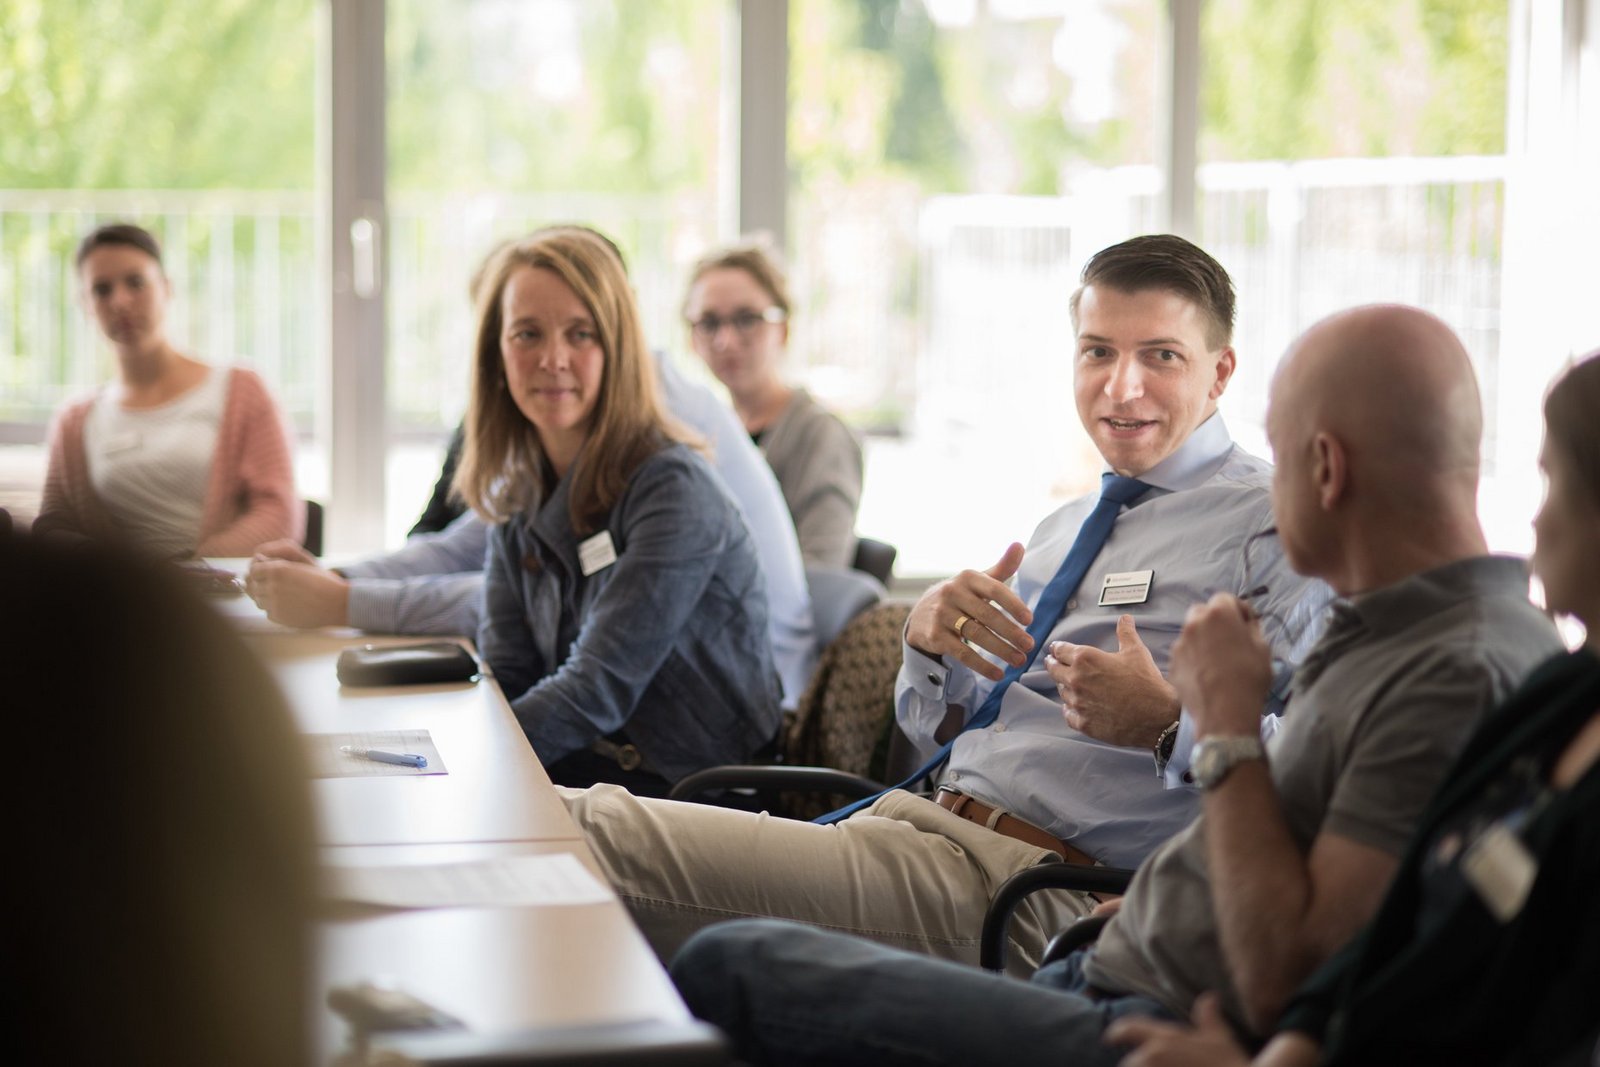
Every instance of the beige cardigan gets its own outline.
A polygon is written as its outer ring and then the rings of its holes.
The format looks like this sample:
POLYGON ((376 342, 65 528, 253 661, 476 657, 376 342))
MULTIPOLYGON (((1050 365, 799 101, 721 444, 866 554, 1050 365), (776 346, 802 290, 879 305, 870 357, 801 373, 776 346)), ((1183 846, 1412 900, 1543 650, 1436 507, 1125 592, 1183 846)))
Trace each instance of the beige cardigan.
MULTIPOLYGON (((291 455, 282 417, 261 379, 249 369, 231 368, 195 553, 201 556, 238 557, 251 555, 258 544, 281 538, 301 538, 305 511, 295 492, 291 455)), ((119 540, 117 525, 95 493, 89 475, 83 430, 98 393, 68 404, 57 415, 50 432, 48 471, 39 515, 32 528, 36 534, 73 533, 99 540, 119 540)))
POLYGON ((863 458, 859 442, 839 419, 816 402, 804 389, 797 389, 783 412, 758 438, 759 447, 774 472, 795 525, 803 559, 809 564, 847 568, 852 565, 856 546, 854 527, 862 492, 863 458))

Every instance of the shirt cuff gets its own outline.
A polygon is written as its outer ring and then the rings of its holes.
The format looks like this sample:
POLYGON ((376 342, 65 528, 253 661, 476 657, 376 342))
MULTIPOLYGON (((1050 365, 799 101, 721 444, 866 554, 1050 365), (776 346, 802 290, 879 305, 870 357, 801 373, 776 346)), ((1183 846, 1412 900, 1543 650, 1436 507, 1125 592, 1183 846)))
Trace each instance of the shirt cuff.
POLYGON ((1164 775, 1164 789, 1184 789, 1195 790, 1191 768, 1192 750, 1195 743, 1195 729, 1192 718, 1186 709, 1180 712, 1179 726, 1174 742, 1172 755, 1167 764, 1164 775))
MULTIPOLYGON (((1180 714, 1179 727, 1174 743, 1173 753, 1166 766, 1164 777, 1164 788, 1169 789, 1185 788, 1196 789, 1191 771, 1192 753, 1196 741, 1194 724, 1188 710, 1184 709, 1180 714)), ((1277 714, 1265 714, 1260 721, 1260 737, 1264 745, 1270 742, 1277 733, 1281 724, 1281 717, 1277 714)))
POLYGON ((368 632, 389 634, 398 632, 398 608, 404 582, 396 579, 349 578, 347 615, 349 625, 368 632))
POLYGON ((903 653, 902 670, 911 689, 921 698, 943 704, 949 677, 949 668, 941 658, 931 657, 916 649, 902 638, 903 653))

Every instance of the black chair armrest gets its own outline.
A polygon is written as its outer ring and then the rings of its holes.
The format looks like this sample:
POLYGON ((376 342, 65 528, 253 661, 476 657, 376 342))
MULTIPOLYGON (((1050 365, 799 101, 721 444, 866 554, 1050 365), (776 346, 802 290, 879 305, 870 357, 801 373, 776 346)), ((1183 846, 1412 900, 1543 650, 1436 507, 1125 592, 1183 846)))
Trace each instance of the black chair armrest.
POLYGON ((1077 949, 1097 940, 1102 930, 1109 920, 1110 915, 1086 915, 1073 922, 1053 937, 1047 945, 1040 962, 1041 967, 1065 958, 1077 949))
POLYGON ((1052 862, 1048 862, 1019 871, 1004 882, 992 897, 983 925, 980 948, 980 966, 992 971, 1003 970, 1007 934, 1011 918, 1016 908, 1026 897, 1039 890, 1054 888, 1115 895, 1124 892, 1134 873, 1131 869, 1052 862))
POLYGON ((867 778, 827 767, 771 765, 727 765, 705 769, 689 774, 675 784, 668 794, 670 799, 687 800, 711 790, 732 788, 835 793, 854 799, 861 799, 882 791, 886 786, 867 778))

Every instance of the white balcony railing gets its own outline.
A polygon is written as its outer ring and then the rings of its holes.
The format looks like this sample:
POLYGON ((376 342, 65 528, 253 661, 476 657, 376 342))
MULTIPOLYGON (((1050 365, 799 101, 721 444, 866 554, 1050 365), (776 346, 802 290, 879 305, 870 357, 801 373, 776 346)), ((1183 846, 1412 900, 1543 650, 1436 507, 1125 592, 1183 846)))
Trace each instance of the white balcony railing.
MULTIPOLYGON (((1107 244, 1155 227, 1159 175, 1153 168, 1118 168, 1075 175, 1072 196, 1049 198, 964 196, 923 198, 908 184, 891 182, 798 192, 793 208, 792 284, 799 310, 791 332, 792 372, 864 426, 903 433, 870 442, 861 530, 901 543, 906 570, 933 573, 980 559, 992 544, 1024 536, 1051 503, 1087 486, 1098 468, 1072 410, 1068 299, 1085 258, 1107 244), (931 529, 920 502, 952 483, 984 486, 993 505, 971 522, 931 529)), ((1237 437, 1257 450, 1269 376, 1288 340, 1315 319, 1340 307, 1371 301, 1404 301, 1431 309, 1459 330, 1479 367, 1487 406, 1485 458, 1496 456, 1497 406, 1505 160, 1474 157, 1206 165, 1199 170, 1201 242, 1227 266, 1238 285, 1240 370, 1223 406, 1237 437)), ((36 442, 59 402, 110 375, 103 343, 79 307, 71 254, 82 235, 102 220, 132 217, 160 232, 177 293, 175 337, 209 359, 239 359, 263 371, 300 427, 309 432, 328 364, 321 298, 316 207, 311 193, 0 191, 0 442, 36 442)), ((464 407, 471 328, 466 279, 492 241, 548 220, 588 220, 637 250, 631 267, 651 343, 682 354, 685 345, 678 311, 684 266, 718 235, 710 197, 404 195, 391 201, 388 308, 390 426, 403 433, 443 436, 464 407)), ((424 482, 432 452, 422 447, 406 482, 424 482)), ((397 516, 414 506, 391 492, 397 516)))

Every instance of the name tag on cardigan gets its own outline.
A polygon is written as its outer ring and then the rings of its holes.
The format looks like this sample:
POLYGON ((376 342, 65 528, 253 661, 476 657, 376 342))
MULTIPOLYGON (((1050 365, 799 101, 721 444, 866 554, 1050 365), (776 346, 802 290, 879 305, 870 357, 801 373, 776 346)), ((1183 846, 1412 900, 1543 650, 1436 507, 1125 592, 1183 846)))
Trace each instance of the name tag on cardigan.
POLYGON ((1504 823, 1497 823, 1486 831, 1468 848, 1461 861, 1461 872, 1491 913, 1503 924, 1516 917, 1525 903, 1537 875, 1538 863, 1517 837, 1504 823))
POLYGON ((1098 606, 1112 606, 1145 603, 1148 599, 1153 577, 1153 570, 1111 573, 1105 576, 1098 602, 1098 606))
POLYGON ((615 563, 618 557, 609 531, 602 531, 580 543, 578 547, 578 553, 582 574, 587 577, 615 563))

